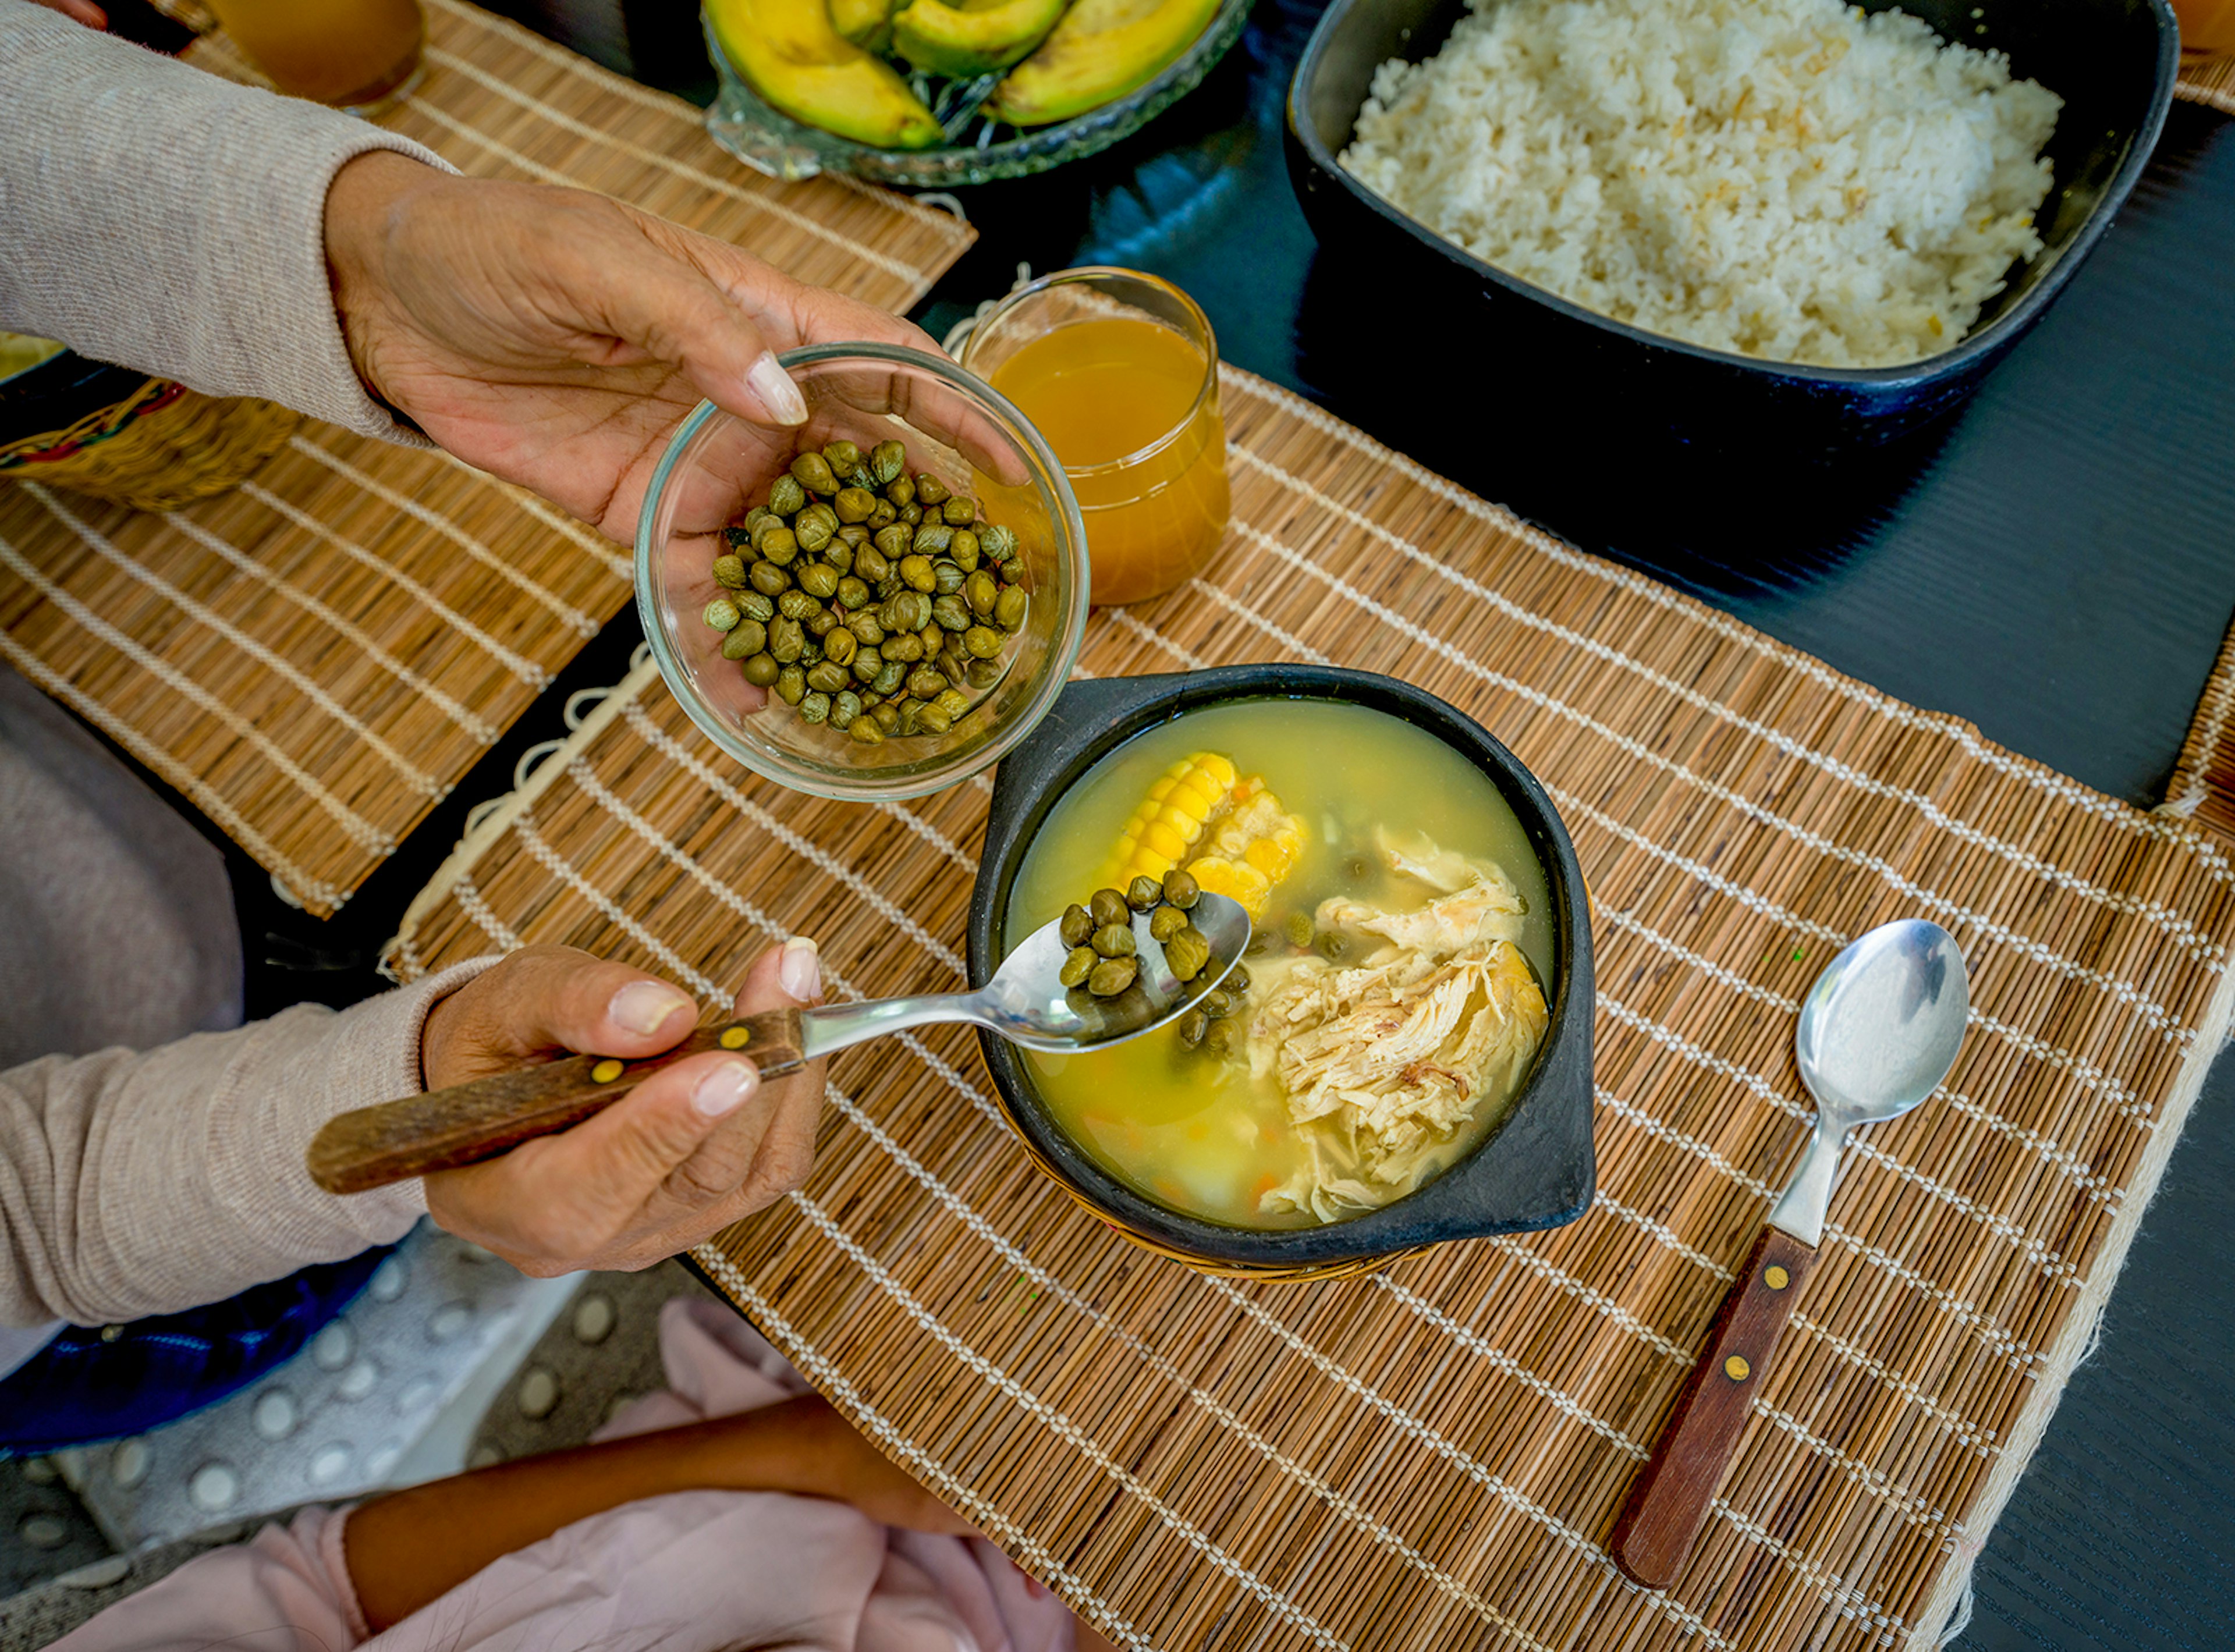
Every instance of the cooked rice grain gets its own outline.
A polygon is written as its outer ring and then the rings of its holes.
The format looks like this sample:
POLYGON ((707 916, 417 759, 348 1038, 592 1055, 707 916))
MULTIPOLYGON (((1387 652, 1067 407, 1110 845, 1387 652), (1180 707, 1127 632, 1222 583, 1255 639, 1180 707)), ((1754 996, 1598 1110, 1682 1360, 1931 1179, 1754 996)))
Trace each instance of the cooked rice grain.
POLYGON ((1399 209, 1487 262, 1594 311, 1662 334, 1766 359, 1836 366, 1887 366, 1935 354, 1959 341, 2016 261, 2042 251, 2033 219, 2051 188, 2050 162, 2042 155, 2062 101, 2032 81, 2012 81, 2005 56, 1942 43, 1924 22, 1897 11, 1866 15, 1831 0, 1469 0, 1471 9, 1437 56, 1414 66, 1394 59, 1380 69, 1341 165, 1399 209))

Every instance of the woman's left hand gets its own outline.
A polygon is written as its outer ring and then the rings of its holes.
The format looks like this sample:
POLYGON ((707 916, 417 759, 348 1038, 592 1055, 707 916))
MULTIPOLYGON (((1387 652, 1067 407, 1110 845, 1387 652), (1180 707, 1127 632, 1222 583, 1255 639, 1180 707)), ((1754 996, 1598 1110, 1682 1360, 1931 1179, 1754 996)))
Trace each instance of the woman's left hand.
POLYGON ((875 340, 936 351, 920 330, 873 306, 803 284, 735 247, 587 191, 452 176, 388 150, 356 156, 338 173, 326 202, 325 239, 330 274, 352 363, 367 387, 457 457, 549 498, 618 541, 628 541, 653 467, 676 423, 703 397, 770 431, 767 481, 792 451, 782 429, 805 422, 809 410, 775 354, 815 342, 875 340))

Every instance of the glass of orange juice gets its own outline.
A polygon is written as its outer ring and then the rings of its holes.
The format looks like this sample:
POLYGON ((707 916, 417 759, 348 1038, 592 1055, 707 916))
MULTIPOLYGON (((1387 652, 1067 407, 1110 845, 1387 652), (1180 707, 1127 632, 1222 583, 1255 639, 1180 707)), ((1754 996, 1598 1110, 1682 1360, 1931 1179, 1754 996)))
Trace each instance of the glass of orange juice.
POLYGON ((1091 600, 1097 605, 1131 604, 1170 590, 1199 573, 1215 555, 1227 525, 1229 501, 1215 336, 1201 308, 1180 289, 1151 274, 1112 267, 1084 267, 1052 273, 1020 288, 976 324, 963 350, 962 364, 1014 403, 1041 432, 1065 469, 1084 517, 1091 567, 1091 600))
POLYGON ((2235 0, 2173 0, 2173 9, 2179 23, 2184 54, 2193 58, 2225 52, 2235 53, 2235 0))
POLYGON ((420 75, 425 30, 418 0, 210 0, 218 19, 236 46, 282 93, 322 102, 356 114, 374 114, 407 95, 420 75))

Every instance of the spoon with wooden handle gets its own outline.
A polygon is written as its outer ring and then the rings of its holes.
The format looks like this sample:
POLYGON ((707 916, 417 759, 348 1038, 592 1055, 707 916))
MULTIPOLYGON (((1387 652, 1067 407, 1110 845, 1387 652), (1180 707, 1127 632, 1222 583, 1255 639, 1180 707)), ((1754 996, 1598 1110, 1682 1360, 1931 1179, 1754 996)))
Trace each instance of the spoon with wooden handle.
POLYGON ((879 1036, 936 1022, 972 1022, 1027 1047, 1068 1053, 1139 1036, 1172 1020, 1229 974, 1251 937, 1247 910, 1228 896, 1203 893, 1186 915, 1209 947, 1209 959, 1185 981, 1175 974, 1144 914, 1133 917, 1137 978, 1124 993, 1104 999, 1062 985, 1059 974, 1072 949, 1061 940, 1059 918, 1026 936, 986 984, 976 990, 767 1013, 698 1030, 675 1048, 640 1061, 580 1054, 338 1115, 321 1128, 305 1152, 310 1175, 326 1191, 344 1195, 487 1159, 534 1137, 569 1129, 614 1102, 652 1073, 688 1056, 717 1048, 749 1053, 764 1080, 782 1077, 817 1058, 879 1036))
POLYGON ((1612 1531, 1610 1550, 1622 1572, 1648 1587, 1664 1590, 1676 1581, 1735 1452, 1753 1398, 1767 1377, 1775 1346, 1816 1257, 1842 1148, 1852 1129, 1897 1118, 1928 1098, 1947 1075, 1959 1050, 1969 1011, 1965 962, 1952 936, 1932 922, 1908 919, 1876 928, 1847 946, 1817 979, 1802 1006, 1796 1033, 1797 1065, 1819 1110, 1809 1149, 1753 1245, 1707 1334, 1706 1343, 1612 1531))

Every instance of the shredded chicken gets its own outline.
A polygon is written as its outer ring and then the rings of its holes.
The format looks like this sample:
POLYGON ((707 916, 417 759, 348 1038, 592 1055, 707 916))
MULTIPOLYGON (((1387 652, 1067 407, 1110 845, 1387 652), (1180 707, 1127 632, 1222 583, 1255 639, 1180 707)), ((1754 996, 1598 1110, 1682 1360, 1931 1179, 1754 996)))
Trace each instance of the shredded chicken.
POLYGON ((1389 911, 1338 895, 1320 905, 1316 927, 1386 942, 1358 962, 1339 965, 1313 955, 1274 961, 1255 971, 1260 993, 1245 1039, 1253 1074, 1276 1078, 1308 1155, 1304 1167, 1260 1201, 1267 1213, 1307 1212, 1328 1222, 1390 1203, 1445 1167, 1485 1108, 1500 1108, 1516 1093, 1548 1024, 1544 994, 1515 943, 1522 931, 1523 901, 1499 870, 1419 839, 1380 845, 1393 872, 1443 893, 1411 911, 1389 911))

